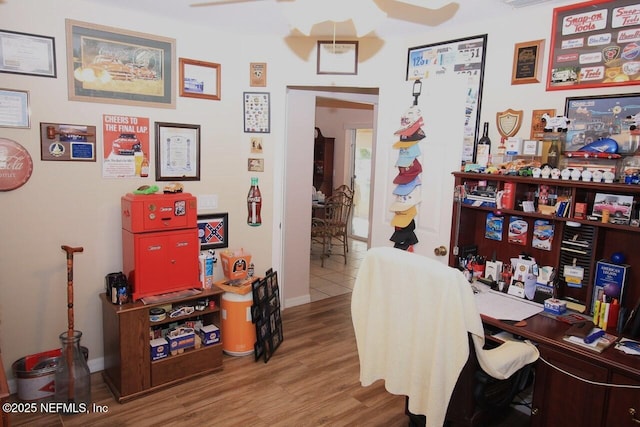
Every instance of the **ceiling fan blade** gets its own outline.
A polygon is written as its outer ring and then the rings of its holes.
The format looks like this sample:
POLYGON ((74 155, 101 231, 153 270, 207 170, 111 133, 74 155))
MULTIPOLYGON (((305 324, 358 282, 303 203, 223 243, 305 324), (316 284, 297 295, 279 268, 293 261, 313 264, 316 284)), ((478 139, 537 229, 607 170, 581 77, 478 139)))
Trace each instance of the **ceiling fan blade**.
POLYGON ((241 3, 259 1, 264 1, 262 0, 219 0, 217 1, 211 1, 207 2, 197 3, 190 4, 190 7, 202 7, 219 5, 228 4, 241 3))
POLYGON ((373 0, 380 9, 387 13, 388 17, 414 23, 423 25, 436 26, 452 18, 457 12, 460 6, 458 2, 452 2, 437 9, 433 9, 414 5, 395 0, 373 0))
MULTIPOLYGON (((230 4, 245 3, 260 1, 265 1, 263 0, 219 0, 215 1, 216 0, 212 1, 199 3, 196 3, 190 4, 190 7, 202 7, 220 5, 230 4)), ((293 0, 274 0, 279 2, 282 1, 295 1, 293 0)))

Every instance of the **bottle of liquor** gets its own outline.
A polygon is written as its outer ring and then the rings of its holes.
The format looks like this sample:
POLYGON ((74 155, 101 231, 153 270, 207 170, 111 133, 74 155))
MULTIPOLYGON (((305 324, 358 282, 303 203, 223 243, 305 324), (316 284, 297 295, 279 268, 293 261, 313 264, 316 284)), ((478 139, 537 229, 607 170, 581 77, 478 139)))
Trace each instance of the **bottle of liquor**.
POLYGON ((140 176, 143 177, 148 177, 149 173, 149 162, 146 156, 144 156, 144 157, 141 164, 140 172, 140 176))
POLYGON ((258 177, 251 177, 251 186, 248 195, 247 199, 248 209, 248 217, 247 221, 248 225, 253 226, 257 226, 261 225, 261 206, 262 202, 260 190, 258 186, 258 177))
POLYGON ((554 138, 551 142, 547 155, 547 162, 551 168, 557 168, 559 160, 560 154, 560 150, 558 140, 554 138))
POLYGON ((483 133, 482 137, 478 141, 476 152, 476 163, 482 166, 487 166, 490 162, 490 157, 491 141, 488 135, 489 122, 484 122, 483 129, 483 133))

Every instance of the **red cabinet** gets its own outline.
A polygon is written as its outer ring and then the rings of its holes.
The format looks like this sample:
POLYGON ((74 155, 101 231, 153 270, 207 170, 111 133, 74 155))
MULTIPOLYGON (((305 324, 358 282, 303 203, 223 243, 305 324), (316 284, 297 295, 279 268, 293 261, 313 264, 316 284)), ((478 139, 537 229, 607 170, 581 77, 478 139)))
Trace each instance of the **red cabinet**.
POLYGON ((153 295, 197 287, 200 287, 198 267, 199 241, 197 233, 197 205, 195 197, 185 193, 178 194, 138 195, 128 194, 122 198, 122 230, 123 252, 123 269, 133 290, 133 299, 137 300, 145 296, 153 295))

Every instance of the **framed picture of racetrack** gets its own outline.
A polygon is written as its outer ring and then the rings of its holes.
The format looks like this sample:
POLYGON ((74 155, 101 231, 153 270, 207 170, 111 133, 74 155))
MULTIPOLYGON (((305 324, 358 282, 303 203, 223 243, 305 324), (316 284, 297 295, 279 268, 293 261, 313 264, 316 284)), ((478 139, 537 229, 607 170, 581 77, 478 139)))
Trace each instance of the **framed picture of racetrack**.
POLYGON ((575 151, 602 138, 611 138, 617 143, 617 153, 623 154, 635 152, 638 147, 638 136, 631 133, 636 127, 640 128, 640 93, 629 93, 631 94, 573 97, 566 98, 565 115, 569 120, 564 151, 575 151))
POLYGON ((66 19, 68 98, 73 101, 93 102, 164 108, 175 108, 175 67, 175 39, 66 19))

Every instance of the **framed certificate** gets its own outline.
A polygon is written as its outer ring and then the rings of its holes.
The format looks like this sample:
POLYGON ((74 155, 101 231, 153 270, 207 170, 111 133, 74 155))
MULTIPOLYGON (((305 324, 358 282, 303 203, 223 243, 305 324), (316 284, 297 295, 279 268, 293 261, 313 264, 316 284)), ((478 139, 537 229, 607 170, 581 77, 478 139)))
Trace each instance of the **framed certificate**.
POLYGON ((156 181, 200 181, 200 125, 155 122, 156 148, 156 181))

